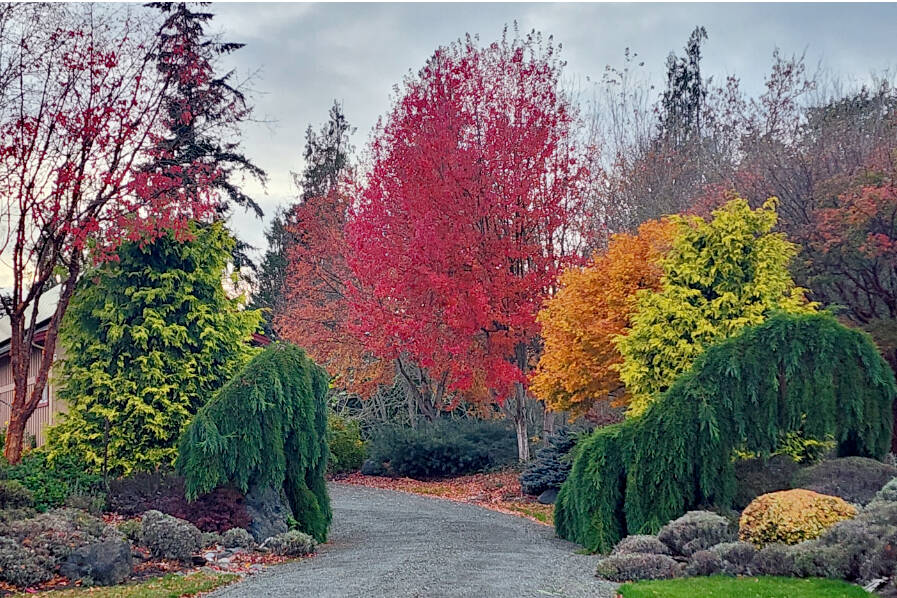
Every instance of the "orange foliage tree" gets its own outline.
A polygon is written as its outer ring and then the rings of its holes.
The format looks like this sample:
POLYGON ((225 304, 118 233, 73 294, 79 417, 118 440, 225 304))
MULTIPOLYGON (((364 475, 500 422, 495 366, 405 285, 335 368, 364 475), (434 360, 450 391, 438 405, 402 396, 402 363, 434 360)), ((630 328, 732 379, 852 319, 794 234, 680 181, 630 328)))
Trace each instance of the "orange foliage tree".
POLYGON ((626 398, 616 369, 622 358, 611 340, 628 326, 635 293, 642 289, 659 290, 662 271, 659 262, 670 246, 676 226, 667 220, 651 220, 640 225, 637 235, 623 233, 612 236, 606 252, 594 254, 590 264, 582 268, 570 268, 560 277, 560 289, 545 305, 537 317, 541 324, 544 347, 531 388, 554 411, 566 410, 577 416, 586 413, 597 401, 615 399, 615 404, 625 404, 626 398))
POLYGON ((345 260, 346 243, 344 233, 349 201, 342 189, 336 188, 323 196, 307 198, 291 210, 287 227, 296 241, 287 249, 289 267, 286 271, 284 308, 275 316, 275 326, 280 336, 303 347, 316 362, 324 366, 339 387, 366 397, 381 384, 388 384, 392 382, 393 365, 390 360, 380 360, 367 350, 359 337, 349 329, 350 310, 345 287, 354 277, 345 260))

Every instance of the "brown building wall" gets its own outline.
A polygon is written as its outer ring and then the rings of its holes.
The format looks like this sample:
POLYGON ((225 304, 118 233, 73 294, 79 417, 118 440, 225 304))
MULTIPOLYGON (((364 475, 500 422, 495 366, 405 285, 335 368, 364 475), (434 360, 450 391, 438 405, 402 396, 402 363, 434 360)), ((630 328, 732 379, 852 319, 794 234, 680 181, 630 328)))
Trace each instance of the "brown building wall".
MULTIPOLYGON (((42 401, 29 420, 26 427, 26 436, 34 438, 37 446, 43 445, 46 441, 46 427, 57 423, 59 414, 65 411, 65 403, 56 397, 56 386, 53 374, 51 371, 50 381, 45 389, 42 401)), ((13 399, 13 383, 9 357, 8 353, 0 357, 0 429, 7 427, 10 416, 10 405, 13 399)), ((34 349, 32 353, 29 374, 29 391, 32 387, 33 381, 33 373, 37 371, 40 358, 40 350, 34 349)))

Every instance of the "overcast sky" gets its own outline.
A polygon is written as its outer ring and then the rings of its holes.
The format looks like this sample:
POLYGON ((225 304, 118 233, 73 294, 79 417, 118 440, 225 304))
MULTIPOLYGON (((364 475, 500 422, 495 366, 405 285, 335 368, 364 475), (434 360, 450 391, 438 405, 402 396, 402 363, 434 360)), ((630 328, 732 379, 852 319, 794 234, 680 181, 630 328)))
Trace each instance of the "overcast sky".
POLYGON ((826 67, 848 78, 866 79, 872 71, 897 66, 897 4, 387 4, 213 4, 214 26, 229 40, 244 42, 247 46, 231 58, 240 73, 258 72, 254 80, 256 116, 270 122, 248 126, 244 141, 247 154, 269 173, 267 191, 249 186, 267 214, 264 223, 247 214, 235 214, 233 224, 241 238, 257 246, 264 247, 263 229, 276 207, 292 201, 296 193, 288 173, 302 169, 301 153, 306 125, 321 126, 334 99, 343 102, 348 120, 358 128, 353 140, 359 149, 366 143, 376 119, 388 110, 392 88, 410 70, 417 71, 436 48, 471 32, 486 42, 499 38, 504 24, 517 21, 522 31, 535 28, 561 42, 569 79, 600 79, 606 64, 621 65, 626 46, 639 53, 652 75, 660 80, 669 51, 680 52, 693 27, 704 24, 710 36, 704 47, 703 73, 717 77, 736 73, 749 93, 761 89, 775 47, 788 55, 806 52, 808 64, 814 67, 821 59, 826 67))

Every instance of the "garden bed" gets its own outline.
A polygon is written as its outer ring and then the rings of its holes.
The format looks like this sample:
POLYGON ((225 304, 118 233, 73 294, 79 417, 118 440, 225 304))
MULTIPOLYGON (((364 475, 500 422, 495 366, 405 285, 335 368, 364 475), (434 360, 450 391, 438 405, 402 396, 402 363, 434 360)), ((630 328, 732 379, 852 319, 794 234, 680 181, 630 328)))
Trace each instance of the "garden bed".
POLYGON ((519 473, 515 471, 502 471, 498 472, 468 475, 450 479, 430 481, 420 481, 407 478, 395 478, 376 476, 366 476, 359 473, 334 478, 334 482, 372 487, 473 504, 493 510, 526 518, 545 525, 552 525, 554 506, 541 504, 535 499, 522 493, 519 480, 519 473))
POLYGON ((860 587, 836 580, 820 579, 802 579, 771 577, 704 577, 698 578, 638 582, 626 584, 620 587, 618 596, 624 598, 692 598, 696 597, 713 598, 858 598, 872 596, 860 587))
POLYGON ((240 575, 208 571, 194 571, 186 574, 170 573, 166 575, 124 585, 105 587, 73 587, 66 589, 50 589, 43 591, 14 594, 9 598, 24 598, 28 596, 45 596, 55 598, 78 598, 90 596, 92 598, 179 598, 185 596, 196 596, 234 582, 239 579, 240 575))

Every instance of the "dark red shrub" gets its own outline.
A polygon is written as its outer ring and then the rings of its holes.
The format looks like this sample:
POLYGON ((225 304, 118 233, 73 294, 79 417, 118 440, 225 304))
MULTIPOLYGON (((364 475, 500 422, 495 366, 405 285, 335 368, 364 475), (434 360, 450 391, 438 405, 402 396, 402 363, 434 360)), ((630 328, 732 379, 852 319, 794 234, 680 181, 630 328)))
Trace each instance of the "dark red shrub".
POLYGON ((110 510, 129 517, 136 516, 153 509, 191 522, 203 531, 223 532, 234 527, 247 528, 250 521, 245 505, 245 499, 242 493, 233 488, 219 488, 188 503, 185 497, 183 477, 168 473, 157 472, 153 473, 140 473, 124 478, 111 481, 107 501, 110 510))

